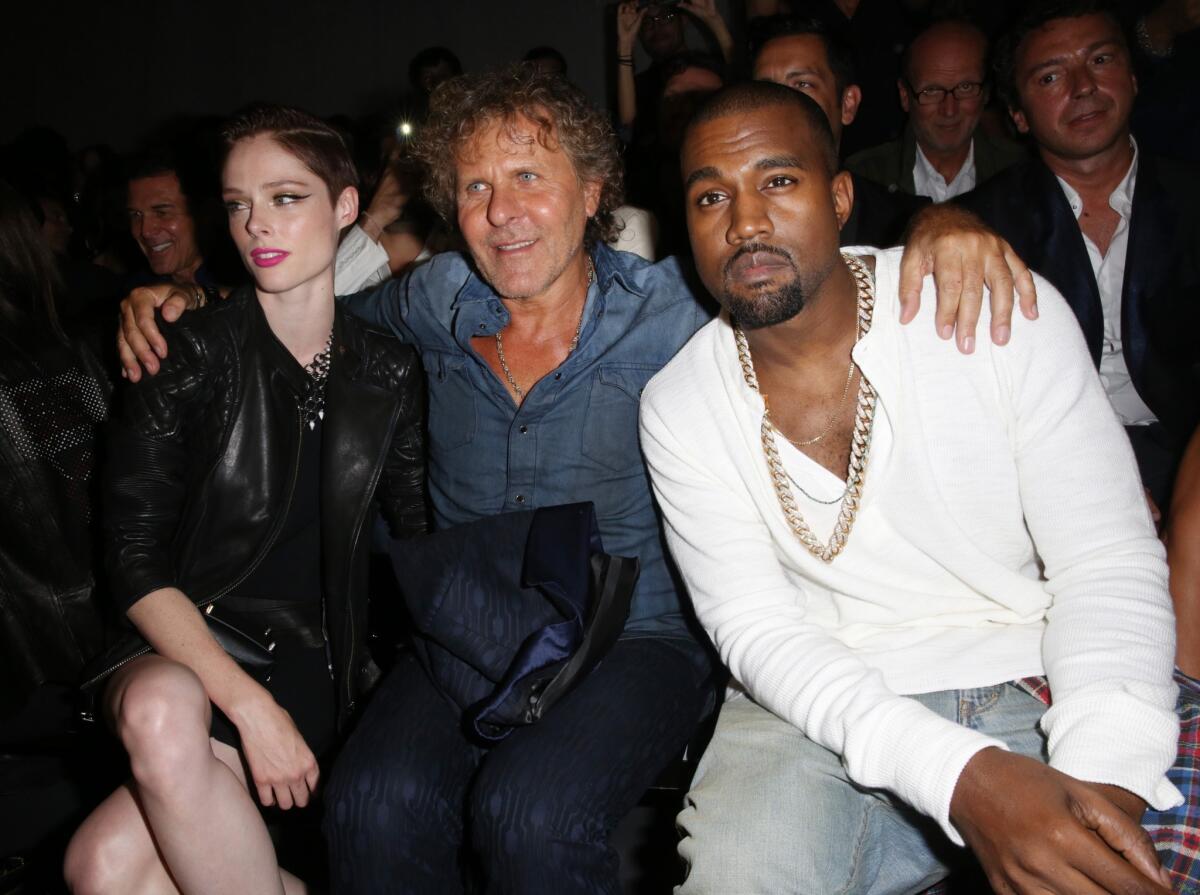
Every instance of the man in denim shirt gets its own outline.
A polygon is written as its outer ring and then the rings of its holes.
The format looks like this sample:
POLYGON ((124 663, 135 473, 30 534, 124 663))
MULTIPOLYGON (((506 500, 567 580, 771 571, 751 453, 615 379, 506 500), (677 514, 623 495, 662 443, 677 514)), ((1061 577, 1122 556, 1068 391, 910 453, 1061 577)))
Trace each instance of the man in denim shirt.
MULTIPOLYGON (((688 290, 675 260, 653 265, 604 245, 613 234, 612 211, 620 202, 621 164, 607 119, 567 82, 524 69, 456 79, 438 90, 421 140, 431 201, 462 233, 471 255, 442 254, 405 278, 346 300, 356 313, 420 347, 429 381, 430 489, 438 528, 512 510, 587 500, 594 502, 606 551, 639 557, 642 569, 625 634, 596 670, 542 719, 486 751, 466 739, 458 716, 412 659, 403 658, 378 688, 343 752, 325 794, 334 892, 460 892, 467 850, 490 892, 618 892, 617 856, 608 844, 609 833, 666 764, 677 755, 715 701, 708 652, 688 631, 681 590, 672 577, 637 439, 637 408, 642 387, 710 317, 688 290)), ((955 279, 953 262, 1010 277, 1000 242, 978 232, 946 237, 963 219, 954 209, 922 228, 909 286, 918 291, 925 261, 939 264, 943 284, 955 279)), ((131 378, 140 375, 134 354, 154 373, 153 297, 126 312, 125 366, 131 378)), ((959 342, 967 348, 979 302, 966 300, 959 342)), ((958 296, 952 288, 939 325, 951 326, 958 296)))

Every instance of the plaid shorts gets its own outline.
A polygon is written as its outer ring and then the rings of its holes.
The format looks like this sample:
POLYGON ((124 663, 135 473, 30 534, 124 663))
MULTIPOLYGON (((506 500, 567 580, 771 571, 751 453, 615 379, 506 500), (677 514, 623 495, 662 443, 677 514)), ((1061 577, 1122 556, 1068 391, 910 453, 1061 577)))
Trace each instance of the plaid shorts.
MULTIPOLYGON (((1168 779, 1181 791, 1185 801, 1178 807, 1161 811, 1148 809, 1141 822, 1154 843, 1161 861, 1171 874, 1176 892, 1186 895, 1200 895, 1200 681, 1176 670, 1174 678, 1179 687, 1177 710, 1180 721, 1180 738, 1176 762, 1168 772, 1168 779)), ((1050 689, 1045 677, 1033 677, 1014 681, 1016 685, 1048 706, 1052 703, 1050 689)), ((945 895, 951 889, 945 881, 925 890, 924 895, 945 895)))

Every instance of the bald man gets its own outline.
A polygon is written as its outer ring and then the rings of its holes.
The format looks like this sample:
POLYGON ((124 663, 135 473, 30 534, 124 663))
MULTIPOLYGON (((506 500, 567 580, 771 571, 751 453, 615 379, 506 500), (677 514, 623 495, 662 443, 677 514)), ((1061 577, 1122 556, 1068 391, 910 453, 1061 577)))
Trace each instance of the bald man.
POLYGON ((1018 145, 992 138, 978 128, 988 100, 987 65, 988 44, 985 34, 966 22, 946 21, 928 27, 911 42, 904 55, 898 86, 900 104, 909 117, 903 138, 853 155, 846 163, 849 169, 889 189, 942 202, 966 192, 1026 156, 1018 145))

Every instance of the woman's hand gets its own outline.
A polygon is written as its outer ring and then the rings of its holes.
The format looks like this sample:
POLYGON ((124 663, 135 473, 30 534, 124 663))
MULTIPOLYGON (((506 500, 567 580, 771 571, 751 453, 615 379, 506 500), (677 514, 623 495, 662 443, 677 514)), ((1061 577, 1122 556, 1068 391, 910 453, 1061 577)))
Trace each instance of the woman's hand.
POLYGON ((276 804, 282 809, 306 806, 319 778, 319 770, 316 759, 288 714, 263 690, 261 695, 231 711, 230 716, 241 736, 243 753, 261 804, 265 806, 276 804))
POLYGON ((637 0, 623 0, 617 10, 617 50, 619 55, 627 56, 632 54, 641 23, 646 13, 646 8, 638 9, 637 0))

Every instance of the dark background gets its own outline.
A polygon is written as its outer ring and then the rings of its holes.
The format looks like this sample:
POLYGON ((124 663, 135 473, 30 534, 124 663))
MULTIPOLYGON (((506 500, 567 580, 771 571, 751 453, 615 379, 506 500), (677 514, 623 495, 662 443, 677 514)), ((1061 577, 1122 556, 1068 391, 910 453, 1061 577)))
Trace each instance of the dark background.
POLYGON ((466 70, 488 69, 520 57, 533 46, 549 44, 567 57, 570 78, 598 103, 607 106, 614 11, 612 0, 349 0, 335 3, 316 0, 258 0, 203 2, 52 2, 48 0, 5 0, 0 5, 1 144, 32 126, 50 126, 64 135, 72 149, 103 141, 121 152, 133 148, 156 125, 179 116, 224 115, 255 99, 296 105, 322 116, 342 114, 358 117, 392 107, 408 89, 408 60, 427 45, 446 45, 458 55, 466 70))

